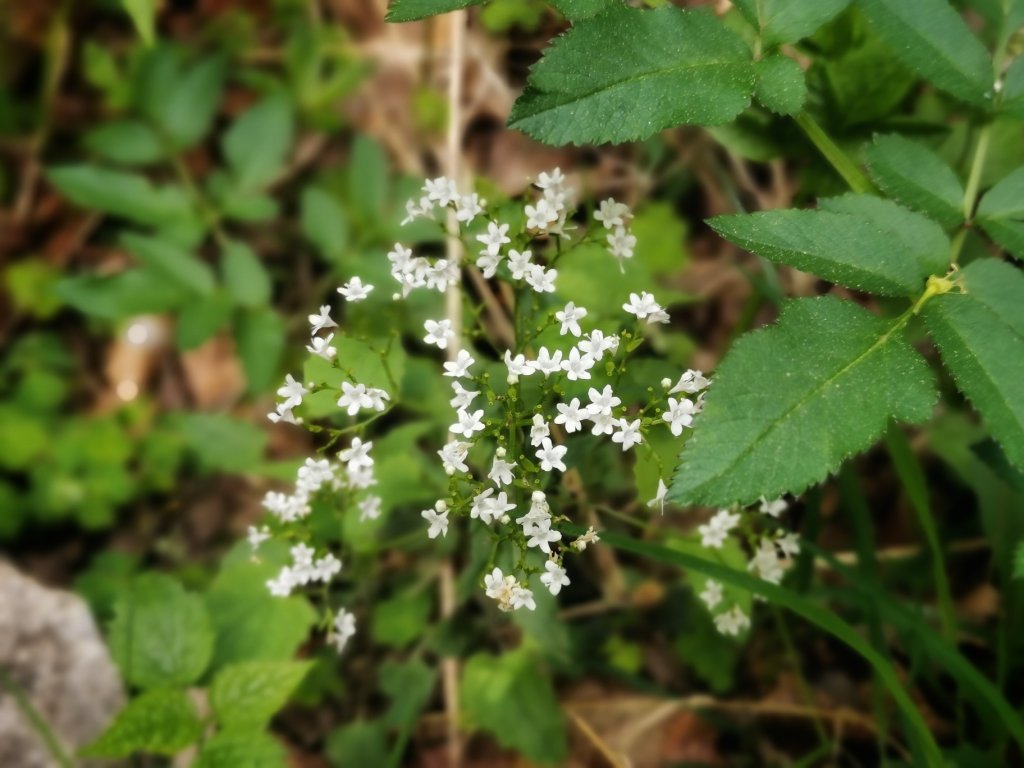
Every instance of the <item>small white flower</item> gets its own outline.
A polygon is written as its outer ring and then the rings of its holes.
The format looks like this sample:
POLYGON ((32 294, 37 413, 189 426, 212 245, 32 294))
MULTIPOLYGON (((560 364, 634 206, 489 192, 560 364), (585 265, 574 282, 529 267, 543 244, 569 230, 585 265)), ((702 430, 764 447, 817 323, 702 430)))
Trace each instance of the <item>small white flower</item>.
POLYGON ((597 436, 604 435, 610 435, 614 432, 619 420, 610 413, 592 413, 588 417, 593 424, 592 434, 597 436))
POLYGON ((470 444, 462 441, 452 440, 445 445, 442 449, 437 452, 442 461, 445 471, 448 475, 452 475, 456 472, 468 472, 469 468, 465 461, 470 444))
POLYGON ((631 215, 629 207, 622 203, 618 202, 612 198, 609 198, 600 202, 599 209, 592 214, 596 220, 601 222, 605 228, 610 229, 614 227, 621 227, 625 226, 626 222, 631 215))
POLYGON ((562 364, 562 368, 566 373, 568 379, 573 381, 580 380, 587 380, 591 379, 590 371, 595 365, 594 360, 587 355, 581 354, 579 350, 575 347, 570 350, 568 357, 562 364))
POLYGON ((564 309, 557 311, 555 317, 561 323, 560 331, 560 335, 565 335, 569 333, 576 337, 580 336, 582 332, 578 322, 588 314, 587 308, 578 307, 571 301, 565 305, 564 309))
POLYGON ((716 628, 721 634, 731 636, 736 636, 746 629, 750 627, 750 619, 736 604, 728 611, 713 618, 716 628))
POLYGON ((550 519, 541 524, 532 527, 527 544, 531 548, 536 547, 547 554, 552 555, 550 545, 561 540, 562 536, 559 531, 551 529, 550 524, 550 519))
POLYGON ((623 452, 643 441, 640 432, 641 419, 637 419, 631 422, 623 418, 618 420, 617 425, 617 430, 612 434, 611 438, 614 443, 621 443, 623 452))
POLYGON ((545 573, 541 575, 540 580, 548 589, 551 594, 557 596, 563 586, 568 586, 570 583, 565 569, 558 564, 555 560, 549 559, 545 564, 545 573))
POLYGON ((594 528, 590 526, 585 533, 572 542, 571 546, 580 552, 585 551, 588 545, 599 542, 600 538, 594 528))
POLYGON ((537 457, 543 471, 551 471, 556 469, 563 472, 567 469, 563 459, 567 451, 567 447, 563 446, 553 445, 550 438, 544 438, 541 443, 541 447, 537 451, 537 457))
POLYGON ((302 398, 310 392, 302 383, 295 380, 291 374, 287 374, 284 385, 277 389, 277 395, 285 399, 282 405, 286 408, 294 408, 302 402, 302 398))
POLYGON ((311 339, 311 344, 305 348, 311 353, 319 356, 327 360, 331 360, 336 356, 337 350, 331 344, 334 334, 332 333, 325 338, 321 337, 315 337, 311 339))
POLYGON ((673 435, 677 437, 681 435, 684 427, 691 427, 695 411, 694 403, 688 399, 682 398, 678 401, 670 397, 667 401, 669 406, 668 410, 664 412, 662 418, 669 426, 673 435))
POLYGON ((562 354, 561 350, 556 350, 553 354, 545 347, 541 347, 538 351, 537 358, 533 363, 534 369, 544 374, 545 378, 552 374, 562 370, 562 354))
POLYGON ((423 189, 427 194, 428 199, 443 207, 459 200, 459 193, 453 179, 442 176, 434 179, 430 179, 426 180, 423 189))
POLYGON ((307 317, 311 325, 311 334, 315 334, 325 328, 337 327, 337 323, 330 317, 330 305, 322 305, 319 310, 319 314, 312 314, 307 317))
POLYGON ((618 226, 613 233, 607 234, 607 240, 610 254, 621 262, 626 259, 632 258, 634 254, 637 238, 622 226, 618 226))
POLYGON ((248 542, 253 552, 256 552, 262 543, 270 538, 270 532, 268 528, 264 526, 258 528, 254 526, 249 526, 248 531, 248 542))
POLYGON ((590 403, 587 409, 590 415, 602 414, 611 415, 613 408, 621 404, 621 399, 614 394, 610 385, 606 385, 600 391, 593 387, 589 388, 588 393, 590 403))
POLYGON ((653 314, 662 311, 660 306, 655 300, 652 294, 645 291, 638 296, 636 293, 630 293, 630 301, 623 305, 623 309, 628 313, 635 315, 639 319, 644 319, 653 314))
POLYGON ((541 172, 535 184, 540 189, 546 191, 552 189, 561 189, 566 179, 559 166, 549 172, 541 172))
POLYGON ((693 369, 688 369, 681 377, 674 387, 670 389, 668 394, 676 394, 682 392, 689 394, 694 394, 708 387, 712 382, 705 377, 701 371, 693 369))
POLYGON ((385 403, 390 400, 390 396, 385 390, 378 388, 368 388, 365 395, 371 400, 371 409, 378 411, 384 411, 386 407, 385 403))
POLYGON ((470 406, 473 401, 480 393, 480 391, 466 390, 457 379, 452 382, 452 388, 455 396, 450 400, 450 405, 458 411, 466 409, 470 406))
POLYGON ((470 222, 477 216, 483 213, 483 206, 486 205, 486 201, 481 199, 477 193, 473 193, 469 195, 461 196, 456 202, 456 216, 458 221, 466 223, 470 222))
POLYGON ((423 340, 427 344, 434 345, 441 349, 447 349, 450 340, 454 339, 455 335, 452 329, 452 320, 446 319, 436 321, 428 319, 424 322, 424 327, 427 333, 423 340))
POLYGON ((530 434, 531 445, 535 447, 540 446, 544 439, 548 437, 550 433, 549 426, 541 414, 535 414, 532 419, 532 424, 530 434))
POLYGON ((445 371, 444 376, 458 378, 469 377, 468 372, 470 367, 475 363, 475 359, 465 350, 460 350, 455 360, 456 361, 446 362, 443 365, 445 371))
POLYGON ((374 495, 369 495, 358 502, 357 506, 360 511, 360 521, 373 520, 380 518, 382 501, 381 497, 374 495))
POLYGON ((587 408, 580 408, 580 400, 574 397, 568 404, 558 403, 556 406, 558 413, 554 420, 555 423, 564 425, 567 433, 573 433, 582 429, 582 420, 587 417, 587 408))
POLYGON ((763 538, 760 542, 758 548, 752 557, 748 565, 748 570, 763 579, 774 584, 779 584, 784 576, 784 570, 778 556, 774 542, 767 538, 763 538))
POLYGON ((349 612, 344 608, 340 608, 333 622, 329 640, 339 654, 343 652, 348 642, 356 633, 355 615, 349 612))
POLYGON ((286 403, 281 403, 276 406, 276 411, 267 414, 267 419, 273 423, 288 423, 298 425, 303 423, 302 419, 294 416, 292 410, 295 406, 289 405, 286 403))
POLYGON ((286 566, 282 568, 277 577, 266 582, 266 586, 271 594, 276 597, 288 597, 297 585, 291 568, 286 566))
POLYGON ((485 251, 493 255, 498 254, 502 246, 511 242, 510 238, 507 235, 509 228, 508 224, 498 224, 492 221, 488 223, 488 229, 486 233, 481 235, 476 235, 476 240, 485 246, 485 251))
POLYGON ((543 293, 553 293, 555 290, 554 282, 557 277, 557 270, 553 269, 545 269, 542 265, 536 264, 529 264, 525 274, 525 280, 536 292, 543 293))
POLYGON ((476 266, 482 271, 482 276, 486 279, 492 278, 496 274, 497 268, 501 264, 502 257, 500 253, 496 253, 482 252, 476 261, 476 266))
POLYGON ((498 486, 508 485, 512 483, 514 479, 512 469, 517 466, 517 462, 509 462, 504 459, 505 453, 504 449, 499 448, 493 461, 492 466, 488 474, 488 478, 498 486))
POLYGON ((429 217, 433 213, 434 205, 428 196, 424 196, 417 199, 410 199, 406 201, 405 206, 406 216, 401 220, 400 225, 406 226, 419 218, 429 217))
POLYGON ((455 434, 460 434, 467 438, 472 438, 473 434, 484 429, 484 425, 482 421, 483 411, 482 409, 471 414, 466 410, 460 410, 457 414, 458 422, 449 427, 449 431, 455 434))
POLYGON ((519 354, 512 358, 510 349, 505 351, 504 359, 508 372, 510 383, 514 383, 521 376, 527 376, 533 373, 535 369, 533 363, 527 360, 523 354, 519 354))
POLYGON ((618 346, 619 338, 616 334, 607 338, 602 331, 594 329, 589 335, 585 336, 579 341, 577 345, 581 351, 596 361, 602 360, 605 352, 610 351, 614 352, 618 346))
POLYGON ((705 584, 705 588, 699 593, 698 597, 702 600, 709 610, 713 609, 720 603, 723 598, 723 585, 717 581, 712 579, 708 579, 705 584))
POLYGON ((768 501, 762 496, 760 500, 759 511, 764 514, 777 519, 788 507, 788 502, 784 499, 780 498, 773 501, 768 501))
POLYGON ((531 262, 532 254, 530 250, 520 252, 510 248, 508 258, 508 266, 511 272, 513 279, 520 280, 524 279, 531 266, 531 262))
POLYGON ((783 554, 786 558, 794 557, 800 553, 801 550, 799 536, 791 531, 781 536, 777 539, 776 543, 783 554))
POLYGON ((352 384, 346 381, 341 383, 342 393, 337 402, 339 407, 347 409, 348 415, 353 416, 357 414, 361 409, 369 409, 374 407, 374 399, 370 396, 366 387, 360 383, 352 384))
POLYGON ((526 205, 524 209, 527 218, 526 229, 543 231, 547 230, 548 226, 558 221, 559 217, 559 212, 553 204, 547 198, 543 198, 537 201, 536 205, 526 205))
POLYGON ((531 611, 535 611, 536 607, 532 591, 520 585, 513 587, 509 602, 510 606, 516 610, 524 607, 531 611))
POLYGON ((371 467, 375 464, 369 453, 373 445, 372 441, 364 443, 359 437, 354 437, 347 449, 342 450, 338 453, 338 457, 341 462, 346 464, 349 470, 371 467))
POLYGON ((439 501, 434 508, 421 511, 421 516, 429 523, 428 534, 429 539, 433 539, 439 536, 446 537, 448 526, 448 513, 446 504, 442 501, 439 501))
POLYGON ((704 547, 712 549, 718 549, 722 547, 729 532, 737 526, 740 520, 740 515, 731 513, 726 509, 720 509, 709 522, 698 527, 698 532, 701 536, 701 542, 704 547))
POLYGON ((357 302, 366 299, 371 291, 373 290, 374 286, 368 284, 364 285, 358 276, 354 276, 345 284, 336 290, 345 297, 348 302, 357 302))
POLYGON ((659 478, 658 485, 655 497, 648 501, 648 506, 652 508, 657 508, 663 515, 667 492, 667 487, 663 480, 659 478))

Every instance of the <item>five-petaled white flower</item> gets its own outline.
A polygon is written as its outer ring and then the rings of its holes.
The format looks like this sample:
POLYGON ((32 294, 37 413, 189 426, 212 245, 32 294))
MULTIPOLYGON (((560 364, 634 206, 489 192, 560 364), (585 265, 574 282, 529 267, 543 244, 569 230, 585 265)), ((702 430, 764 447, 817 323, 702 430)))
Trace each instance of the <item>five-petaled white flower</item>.
POLYGON ((486 200, 482 200, 476 192, 471 194, 462 196, 456 201, 456 216, 458 221, 468 223, 472 221, 475 217, 483 213, 486 200))
POLYGON ((628 206, 611 198, 608 198, 600 202, 599 208, 593 215, 595 220, 599 221, 608 229, 625 226, 627 220, 630 215, 630 210, 628 206))
POLYGON ((593 425, 592 434, 596 436, 605 435, 610 435, 614 432, 619 420, 610 413, 591 413, 588 417, 593 425))
POLYGON ((295 380, 291 374, 286 374, 285 383, 277 391, 278 396, 284 398, 282 405, 285 408, 294 408, 302 402, 302 398, 310 392, 302 383, 295 380))
POLYGON ((467 438, 471 438, 475 432, 481 431, 485 428, 482 420, 483 410, 477 410, 471 414, 466 410, 462 410, 457 413, 458 422, 449 426, 449 431, 455 434, 461 434, 467 438))
POLYGON ((569 333, 576 337, 580 336, 582 331, 578 322, 588 314, 587 308, 578 307, 571 301, 565 305, 564 309, 560 310, 555 313, 556 320, 560 321, 560 335, 565 335, 569 333))
POLYGON ((693 402, 682 397, 679 401, 671 397, 667 399, 668 405, 668 410, 663 413, 663 419, 670 427, 671 431, 674 436, 680 436, 684 428, 691 426, 696 410, 693 402))
POLYGON ((325 337, 312 337, 310 345, 307 345, 306 349, 313 354, 317 355, 327 360, 331 360, 336 356, 337 350, 331 344, 334 334, 332 333, 325 337))
POLYGON ((374 520, 380 517, 382 500, 380 496, 370 495, 358 502, 357 506, 360 511, 360 521, 374 520))
POLYGON ((634 254, 634 250, 637 241, 636 237, 623 227, 620 226, 606 236, 609 248, 609 252, 621 262, 626 259, 632 258, 634 254))
POLYGON ((374 286, 368 284, 364 285, 358 276, 354 276, 345 284, 337 289, 339 293, 345 297, 348 302, 357 302, 366 299, 371 291, 373 290, 374 286))
POLYGON ((458 378, 468 377, 468 369, 475 363, 475 359, 465 350, 460 350, 454 361, 446 362, 443 365, 445 371, 444 375, 449 377, 458 378))
POLYGON ((507 485, 511 484, 514 479, 512 469, 517 466, 517 462, 509 462, 505 460, 506 452, 504 448, 499 448, 496 452, 491 468, 488 474, 488 478, 498 486, 507 485))
POLYGON ((525 273, 525 280, 536 292, 543 293, 553 293, 555 290, 554 282, 557 277, 557 270, 553 269, 545 269, 542 265, 536 264, 529 264, 525 273))
POLYGON ((455 335, 452 329, 452 321, 449 319, 444 319, 437 321, 427 319, 423 325, 427 333, 423 340, 426 344, 434 345, 441 349, 447 349, 450 340, 454 339, 455 335))
POLYGON ((548 589, 552 595, 558 595, 563 586, 568 586, 570 583, 565 569, 558 564, 554 559, 548 559, 545 564, 545 573, 541 575, 540 580, 548 589))
POLYGON ((534 205, 527 204, 524 209, 527 218, 526 229, 545 231, 549 225, 558 221, 559 217, 559 212, 553 204, 546 198, 542 198, 534 205))
POLYGON ((784 499, 780 498, 769 502, 763 495, 760 500, 759 511, 774 518, 778 518, 788 507, 788 502, 784 499))
POLYGON ((534 372, 534 364, 526 359, 523 354, 519 354, 512 358, 511 350, 505 350, 504 361, 508 371, 509 383, 515 383, 520 376, 528 376, 534 372))
POLYGON ((642 443, 642 437, 640 431, 641 420, 637 419, 631 422, 624 418, 618 420, 617 429, 611 436, 612 442, 622 444, 622 450, 625 451, 637 444, 642 443))
POLYGON ((468 390, 462 387, 461 383, 457 380, 452 382, 452 388, 455 396, 450 400, 450 405, 458 411, 468 408, 476 397, 481 393, 478 391, 468 390))
POLYGON ((524 279, 531 265, 532 254, 530 250, 520 252, 514 249, 510 249, 508 256, 508 266, 513 279, 520 280, 524 279))
POLYGON ((582 420, 587 417, 588 412, 586 408, 581 408, 579 398, 573 398, 568 404, 562 403, 555 404, 558 414, 554 420, 555 423, 564 425, 567 433, 572 433, 582 429, 582 420))
POLYGON ((688 369, 681 377, 677 383, 669 390, 668 394, 676 394, 682 392, 689 394, 694 394, 708 387, 712 382, 705 377, 701 371, 693 369, 688 369))
POLYGON ((534 369, 544 374, 546 379, 550 374, 558 372, 562 369, 562 350, 556 350, 553 354, 545 347, 541 347, 538 351, 537 358, 533 363, 534 369))
POLYGON ((311 327, 311 334, 315 334, 325 328, 337 327, 337 323, 330 317, 330 305, 322 305, 319 310, 319 314, 312 314, 308 316, 311 327))
POLYGON ((705 588, 700 592, 698 596, 702 600, 709 610, 714 608, 720 603, 723 598, 723 587, 721 583, 712 579, 708 579, 705 584, 705 588))
POLYGON ((644 291, 639 296, 635 293, 630 293, 630 301, 623 305, 623 309, 628 313, 635 315, 639 319, 644 319, 653 314, 663 310, 655 300, 653 295, 648 292, 644 291))
POLYGON ((535 447, 540 446, 543 440, 549 436, 550 432, 549 425, 541 414, 535 414, 532 419, 532 424, 530 434, 531 445, 535 447))
POLYGON ((351 442, 349 448, 340 451, 338 455, 339 460, 346 464, 350 470, 374 466, 374 461, 368 452, 372 449, 373 442, 368 442, 364 443, 359 437, 354 437, 351 442))
POLYGON ((750 627, 750 619, 742 610, 738 605, 734 605, 730 610, 718 615, 714 617, 714 622, 718 631, 722 634, 730 636, 736 636, 746 629, 750 627))
POLYGON ((594 360, 585 354, 581 354, 578 348, 575 347, 570 350, 568 357, 562 362, 562 368, 566 373, 568 379, 573 381, 580 380, 587 380, 591 379, 590 371, 594 365, 594 360))
POLYGON ((331 631, 329 635, 329 641, 335 648, 339 654, 343 652, 349 641, 356 633, 355 615, 343 608, 340 608, 333 621, 331 631))
POLYGON ((536 454, 543 471, 551 471, 556 469, 563 472, 567 469, 563 459, 567 451, 567 446, 553 445, 550 439, 546 437, 542 440, 541 445, 536 454))
POLYGON ((512 241, 507 235, 509 228, 509 224, 498 224, 492 221, 488 223, 488 229, 486 233, 481 235, 476 235, 476 240, 485 246, 484 251, 492 255, 497 254, 500 250, 502 245, 508 244, 512 241))
POLYGON ((459 199, 459 194, 455 182, 451 179, 444 176, 426 180, 423 189, 427 194, 429 200, 435 202, 443 207, 455 202, 459 199))
POLYGON ((611 415, 613 408, 621 404, 621 399, 614 394, 610 385, 605 385, 602 391, 592 387, 588 389, 588 394, 590 403, 587 409, 591 415, 602 414, 611 415))
POLYGON ((462 441, 452 440, 445 445, 438 453, 446 473, 452 476, 456 472, 469 472, 469 467, 465 462, 470 444, 462 441))
POLYGON ((698 532, 701 536, 702 545, 707 548, 716 549, 721 548, 730 531, 736 527, 740 520, 740 515, 731 513, 726 509, 720 509, 711 519, 708 523, 698 526, 698 532))
POLYGON ((357 414, 359 410, 365 408, 369 409, 374 407, 374 399, 369 393, 366 387, 362 383, 351 384, 348 382, 341 382, 342 393, 337 402, 339 407, 347 409, 348 415, 352 416, 357 414))
POLYGON ((606 337, 602 331, 595 329, 590 334, 585 336, 579 341, 577 345, 580 350, 596 361, 600 361, 603 357, 605 352, 609 351, 613 352, 618 348, 619 338, 617 335, 606 337))
POLYGON ((438 501, 432 509, 423 510, 420 515, 429 523, 428 534, 429 539, 433 539, 439 536, 446 537, 448 526, 448 512, 446 503, 443 501, 438 501))

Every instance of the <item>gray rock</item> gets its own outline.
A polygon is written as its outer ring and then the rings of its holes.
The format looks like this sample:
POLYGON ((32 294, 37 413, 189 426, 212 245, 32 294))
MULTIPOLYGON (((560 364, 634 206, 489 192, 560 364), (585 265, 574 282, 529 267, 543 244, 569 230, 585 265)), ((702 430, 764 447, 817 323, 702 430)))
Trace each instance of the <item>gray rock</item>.
MULTIPOLYGON (((68 754, 91 742, 104 730, 125 701, 123 685, 101 635, 86 604, 75 594, 42 586, 7 563, 0 561, 0 665, 46 720, 68 754)), ((0 687, 0 766, 7 768, 52 768, 56 763, 12 696, 0 687)))

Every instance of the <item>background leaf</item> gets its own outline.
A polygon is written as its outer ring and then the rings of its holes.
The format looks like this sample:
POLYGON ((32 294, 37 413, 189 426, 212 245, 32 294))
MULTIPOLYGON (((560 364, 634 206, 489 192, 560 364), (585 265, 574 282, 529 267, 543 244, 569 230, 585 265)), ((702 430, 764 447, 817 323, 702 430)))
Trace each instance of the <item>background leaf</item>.
POLYGON ((145 177, 131 173, 107 169, 96 165, 81 164, 50 168, 48 178, 69 200, 82 207, 103 212, 144 224, 155 225, 166 224, 168 220, 186 219, 194 215, 188 198, 180 188, 171 185, 156 187, 145 177))
POLYGON ((797 493, 836 469, 844 459, 867 448, 881 434, 890 418, 918 423, 929 417, 936 394, 932 375, 923 360, 902 337, 901 323, 877 318, 857 305, 831 297, 789 301, 775 326, 753 332, 737 341, 716 372, 702 412, 695 421, 693 437, 686 444, 669 496, 682 504, 723 505, 755 502, 759 497, 776 498, 787 492, 797 493))
POLYGON ((755 94, 758 100, 768 109, 778 114, 791 115, 801 111, 807 98, 807 88, 802 68, 794 59, 776 53, 768 56, 755 63, 755 94))
POLYGON ((849 5, 850 0, 735 0, 734 4, 741 12, 745 18, 759 30, 765 47, 769 47, 786 42, 795 42, 812 34, 829 20, 837 15, 849 5))
POLYGON ((202 727, 194 706, 184 691, 173 689, 159 689, 146 692, 129 702, 105 732, 92 744, 82 750, 83 757, 114 758, 128 757, 138 752, 169 756, 176 754, 200 738, 202 727))
POLYGON ((417 20, 444 13, 465 8, 482 3, 485 0, 391 0, 386 18, 390 22, 403 22, 417 20))
POLYGON ((284 768, 288 765, 284 749, 275 739, 264 733, 223 731, 216 734, 204 743, 197 759, 191 768, 268 768, 284 768))
POLYGON ((122 0, 123 7, 131 19, 139 35, 147 46, 153 44, 155 37, 156 0, 122 0))
POLYGON ((1016 256, 1024 259, 1024 166, 1009 174, 988 191, 982 198, 977 210, 977 219, 982 228, 1001 246, 1016 256))
POLYGON ((260 189, 271 181, 280 173, 292 145, 294 130, 294 117, 292 104, 286 93, 279 91, 268 96, 238 117, 225 134, 222 145, 232 176, 242 190, 260 189))
POLYGON ((123 246, 144 264, 152 269, 159 271, 182 287, 200 295, 209 296, 216 286, 216 278, 210 266, 186 250, 175 245, 162 238, 144 236, 133 233, 125 233, 121 239, 123 246))
POLYGON ((514 105, 508 124, 548 144, 620 142, 644 138, 664 128, 684 124, 713 125, 730 121, 748 105, 754 84, 751 53, 742 40, 706 11, 683 11, 668 5, 650 12, 617 4, 599 15, 576 23, 568 32, 553 41, 542 60, 533 67, 526 89, 514 105))
POLYGON ((230 665, 222 669, 216 676, 210 689, 210 701, 221 727, 231 729, 260 730, 268 723, 272 716, 284 706, 288 698, 309 671, 312 663, 293 661, 249 661, 230 665))

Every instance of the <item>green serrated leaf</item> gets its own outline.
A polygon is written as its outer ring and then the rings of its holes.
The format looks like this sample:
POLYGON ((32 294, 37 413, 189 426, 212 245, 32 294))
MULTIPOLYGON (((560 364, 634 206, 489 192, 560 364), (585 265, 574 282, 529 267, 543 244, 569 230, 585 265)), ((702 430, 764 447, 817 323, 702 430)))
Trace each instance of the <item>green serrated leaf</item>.
POLYGON ((194 706, 185 691, 174 689, 158 689, 144 693, 127 704, 108 728, 97 740, 81 751, 82 757, 109 758, 121 758, 128 757, 138 752, 168 756, 174 755, 198 740, 203 731, 194 706))
POLYGON ((650 11, 617 4, 597 16, 579 22, 551 44, 542 60, 533 68, 525 91, 514 105, 508 124, 548 144, 621 142, 648 137, 665 128, 683 124, 712 125, 728 122, 748 106, 753 89, 753 67, 749 47, 710 13, 666 6, 650 11))
POLYGON ((264 307, 270 302, 272 286, 270 278, 262 263, 247 244, 237 241, 231 241, 225 246, 222 258, 223 279, 226 291, 240 304, 247 307, 264 307))
POLYGON ((219 723, 223 728, 234 728, 252 731, 262 729, 275 713, 279 711, 310 669, 311 662, 285 661, 249 661, 230 665, 222 669, 215 678, 210 689, 210 701, 219 723))
POLYGON ((387 22, 405 22, 417 20, 480 4, 485 0, 391 0, 386 17, 387 22))
POLYGON ((897 203, 874 195, 862 194, 847 194, 837 197, 820 200, 819 205, 821 210, 857 216, 869 221, 891 239, 893 246, 912 256, 918 263, 922 272, 929 275, 943 274, 948 270, 950 241, 938 223, 897 203))
POLYGON ((257 190, 267 185, 280 171, 292 146, 294 130, 294 115, 292 103, 285 92, 275 92, 237 118, 225 134, 223 140, 223 151, 236 184, 243 190, 257 190))
POLYGON ((943 362, 952 373, 958 385, 982 416, 993 436, 1000 444, 1010 462, 1019 468, 1024 468, 1024 327, 1024 277, 1019 269, 995 259, 983 259, 966 266, 958 276, 964 288, 962 293, 952 292, 934 298, 926 304, 922 313, 942 355, 943 362))
POLYGON ((286 768, 288 764, 284 750, 280 744, 268 734, 244 730, 242 731, 223 731, 216 734, 204 743, 197 760, 190 768, 286 768))
POLYGON ((161 272, 181 287, 203 296, 210 296, 216 287, 216 279, 211 267, 189 252, 164 239, 131 233, 124 233, 121 238, 121 242, 128 251, 148 267, 161 272))
POLYGON ((866 150, 865 157, 872 180, 887 194, 905 205, 928 214, 948 230, 958 226, 963 222, 964 189, 956 175, 944 160, 927 147, 897 135, 875 137, 874 143, 866 150))
POLYGON ((190 218, 193 213, 189 198, 178 186, 154 186, 145 177, 131 173, 107 169, 96 165, 81 164, 51 168, 46 176, 69 200, 82 207, 106 213, 147 225, 162 225, 172 221, 190 218))
POLYGON ((857 0, 857 4, 899 60, 939 88, 968 103, 985 107, 992 103, 994 81, 991 59, 983 44, 972 33, 962 17, 946 0, 908 0, 901 2, 886 0, 857 0))
POLYGON ((109 630, 109 641, 112 653, 128 682, 146 689, 168 686, 185 686, 198 680, 208 665, 213 648, 214 635, 209 616, 200 596, 186 592, 176 580, 163 574, 151 573, 137 578, 115 604, 115 614, 109 630))
POLYGON ((105 123, 90 131, 84 136, 84 144, 91 151, 110 161, 126 165, 146 165, 162 159, 166 154, 165 148, 153 130, 138 120, 126 119, 105 123))
POLYGON ((577 21, 594 16, 616 3, 622 2, 622 0, 548 0, 549 4, 570 21, 577 21))
POLYGON ((903 320, 883 320, 849 301, 825 297, 788 302, 775 326, 753 332, 738 341, 718 369, 702 412, 694 422, 694 436, 686 443, 669 497, 682 504, 730 505, 799 492, 834 471, 844 459, 870 446, 891 419, 918 423, 929 416, 936 396, 933 378, 923 359, 903 338, 903 320))
POLYGON ((803 70, 795 60, 780 54, 768 56, 756 63, 755 70, 756 79, 755 94, 759 102, 773 112, 783 115, 792 115, 801 111, 806 101, 808 92, 803 70))
POLYGON ((977 210, 977 221, 986 232, 1002 247, 1019 258, 1024 258, 1024 166, 1010 173, 989 190, 982 198, 977 210))
POLYGON ((866 216, 822 210, 776 210, 749 214, 720 216, 709 220, 710 225, 724 237, 765 258, 816 274, 832 282, 883 295, 910 296, 920 292, 930 271, 922 268, 918 260, 876 222, 866 216))
POLYGON ((544 764, 563 764, 568 751, 563 717, 550 681, 542 672, 530 652, 520 649, 502 655, 478 654, 470 658, 465 666, 461 683, 461 697, 464 714, 473 726, 489 731, 502 746, 518 751, 531 761, 544 764))
POLYGON ((794 42, 809 36, 828 21, 837 15, 849 5, 850 0, 735 0, 734 4, 738 7, 744 17, 760 31, 763 45, 769 47, 788 42, 794 42))

